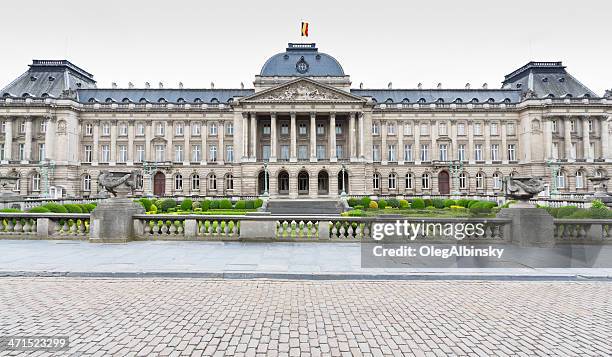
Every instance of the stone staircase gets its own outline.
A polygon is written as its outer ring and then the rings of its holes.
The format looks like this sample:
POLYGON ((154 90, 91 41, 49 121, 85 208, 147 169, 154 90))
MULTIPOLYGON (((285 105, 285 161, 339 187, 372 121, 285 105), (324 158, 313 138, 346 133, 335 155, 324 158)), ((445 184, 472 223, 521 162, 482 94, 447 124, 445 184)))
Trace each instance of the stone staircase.
POLYGON ((339 199, 329 199, 325 200, 317 199, 270 199, 267 204, 266 211, 271 213, 273 215, 338 215, 344 211, 344 207, 342 203, 339 199))

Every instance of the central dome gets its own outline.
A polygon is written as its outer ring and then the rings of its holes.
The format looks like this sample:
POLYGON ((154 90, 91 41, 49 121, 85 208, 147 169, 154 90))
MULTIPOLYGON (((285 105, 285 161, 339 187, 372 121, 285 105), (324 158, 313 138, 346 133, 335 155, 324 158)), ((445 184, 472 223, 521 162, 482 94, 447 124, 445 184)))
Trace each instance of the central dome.
POLYGON ((301 76, 312 77, 335 76, 345 76, 342 67, 336 59, 327 54, 319 52, 314 43, 305 44, 289 43, 286 52, 277 54, 268 59, 261 69, 260 76, 301 76))

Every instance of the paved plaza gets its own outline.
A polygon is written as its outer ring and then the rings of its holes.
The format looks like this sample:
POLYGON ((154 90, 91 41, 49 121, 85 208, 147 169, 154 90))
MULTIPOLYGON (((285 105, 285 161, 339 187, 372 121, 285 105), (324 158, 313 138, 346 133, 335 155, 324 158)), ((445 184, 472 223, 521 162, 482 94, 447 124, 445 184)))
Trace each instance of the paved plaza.
MULTIPOLYGON (((0 335, 70 335, 70 350, 56 355, 123 356, 127 355, 160 356, 173 355, 317 356, 380 356, 387 355, 430 356, 603 356, 612 355, 612 309, 612 284, 607 282, 413 281, 292 281, 270 280, 138 279, 52 278, 0 278, 0 335)), ((18 355, 17 352, 0 352, 0 355, 18 355)))

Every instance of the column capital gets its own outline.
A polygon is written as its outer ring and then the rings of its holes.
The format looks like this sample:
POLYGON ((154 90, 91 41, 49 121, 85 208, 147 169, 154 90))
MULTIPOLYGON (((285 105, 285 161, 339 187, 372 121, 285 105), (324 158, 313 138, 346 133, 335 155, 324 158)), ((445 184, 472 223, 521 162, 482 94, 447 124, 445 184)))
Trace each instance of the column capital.
POLYGON ((295 119, 296 117, 296 112, 292 111, 291 113, 290 111, 290 115, 291 119, 295 119))
POLYGON ((331 111, 330 113, 329 111, 330 119, 331 117, 335 118, 336 117, 336 113, 335 111, 331 111))
POLYGON ((311 118, 316 118, 316 112, 312 111, 314 112, 311 112, 309 113, 311 118))
POLYGON ((270 112, 270 115, 272 119, 273 117, 276 118, 277 114, 276 112, 270 112))
POLYGON ((249 115, 249 112, 242 112, 241 114, 243 118, 244 119, 248 119, 249 115))

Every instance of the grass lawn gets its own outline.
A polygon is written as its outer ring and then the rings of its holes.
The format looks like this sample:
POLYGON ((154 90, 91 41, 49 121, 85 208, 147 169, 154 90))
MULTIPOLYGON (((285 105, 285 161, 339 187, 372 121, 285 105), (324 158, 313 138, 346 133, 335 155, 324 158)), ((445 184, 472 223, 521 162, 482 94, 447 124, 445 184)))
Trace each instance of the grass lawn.
MULTIPOLYGON (((469 210, 462 210, 440 209, 431 210, 417 209, 408 209, 388 208, 383 209, 369 209, 364 212, 367 217, 374 217, 383 214, 398 214, 403 216, 431 218, 472 218, 476 216, 471 214, 469 210)), ((495 214, 490 214, 488 215, 481 215, 476 217, 483 218, 491 218, 495 217, 495 214)))

